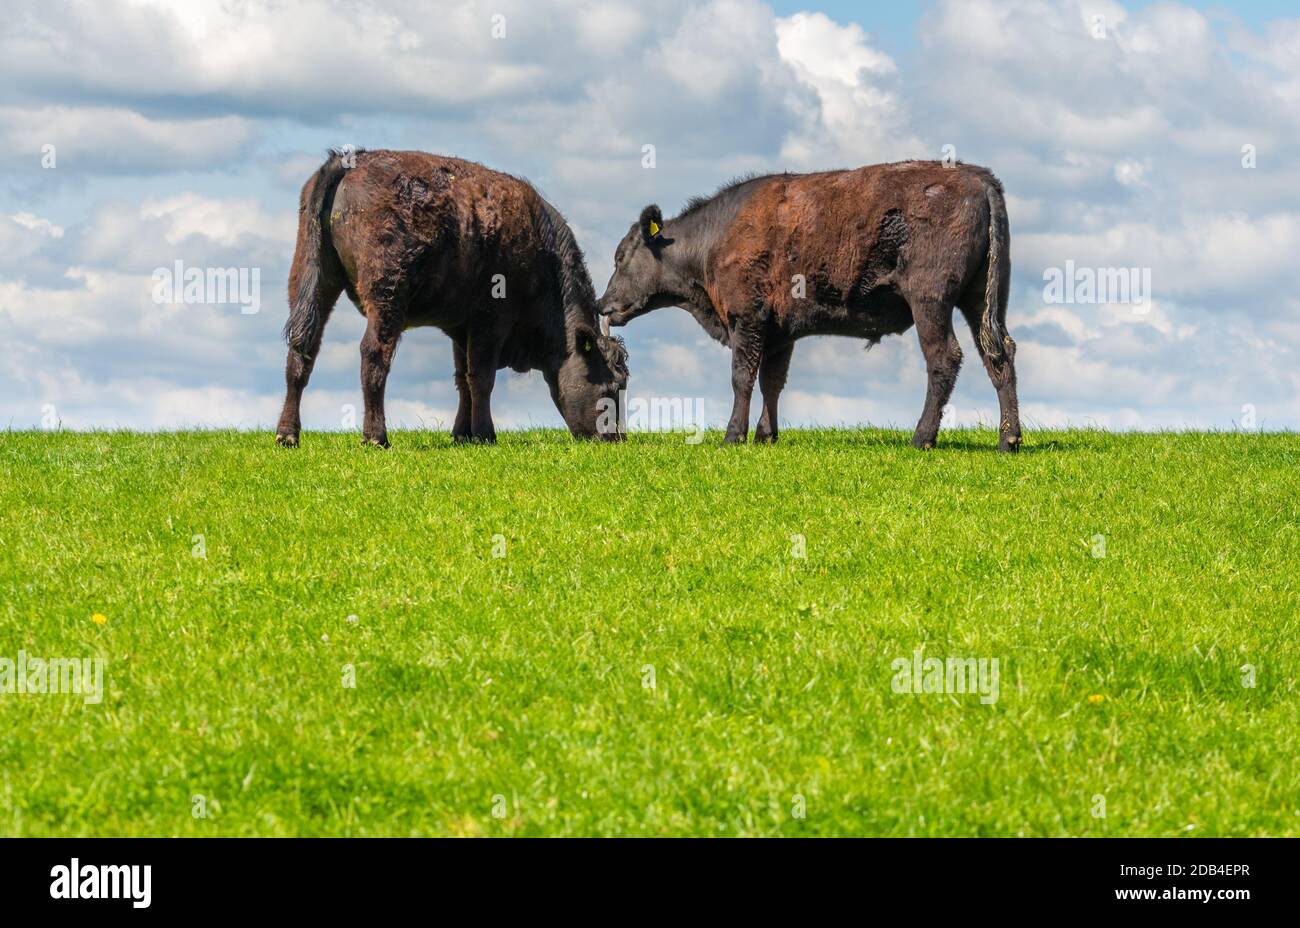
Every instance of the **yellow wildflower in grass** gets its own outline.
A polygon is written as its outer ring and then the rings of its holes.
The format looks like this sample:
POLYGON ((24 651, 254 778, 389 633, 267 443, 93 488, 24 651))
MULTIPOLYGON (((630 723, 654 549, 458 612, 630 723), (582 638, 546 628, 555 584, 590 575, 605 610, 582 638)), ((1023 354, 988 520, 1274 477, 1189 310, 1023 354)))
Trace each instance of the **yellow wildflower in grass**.
POLYGON ((92 621, 98 625, 103 625, 107 623, 108 619, 104 614, 98 613, 94 613, 92 616, 92 621))

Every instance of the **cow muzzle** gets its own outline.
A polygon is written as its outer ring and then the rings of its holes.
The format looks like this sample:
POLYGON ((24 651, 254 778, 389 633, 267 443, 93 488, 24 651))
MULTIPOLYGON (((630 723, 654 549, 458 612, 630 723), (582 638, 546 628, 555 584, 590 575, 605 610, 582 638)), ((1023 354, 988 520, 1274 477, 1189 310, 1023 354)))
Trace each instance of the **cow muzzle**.
POLYGON ((621 327, 644 311, 644 307, 604 305, 598 309, 603 326, 621 327))

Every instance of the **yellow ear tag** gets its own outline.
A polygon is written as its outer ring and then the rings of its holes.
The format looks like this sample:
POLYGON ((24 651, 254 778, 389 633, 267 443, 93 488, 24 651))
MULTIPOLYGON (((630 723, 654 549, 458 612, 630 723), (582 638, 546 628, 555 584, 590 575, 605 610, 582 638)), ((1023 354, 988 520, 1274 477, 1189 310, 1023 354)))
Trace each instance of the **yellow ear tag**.
POLYGON ((590 352, 593 346, 589 339, 584 341, 584 346, 583 348, 584 352, 590 352))
POLYGON ((649 228, 651 237, 655 237, 659 235, 661 230, 659 226, 655 221, 651 220, 649 224, 649 228))

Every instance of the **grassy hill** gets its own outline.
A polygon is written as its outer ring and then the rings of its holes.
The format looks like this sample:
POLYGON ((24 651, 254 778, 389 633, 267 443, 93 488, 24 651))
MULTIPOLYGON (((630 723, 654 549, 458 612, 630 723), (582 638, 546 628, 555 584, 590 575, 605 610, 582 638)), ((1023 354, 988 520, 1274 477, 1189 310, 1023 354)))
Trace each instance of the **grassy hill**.
POLYGON ((680 435, 638 435, 622 446, 577 444, 558 432, 506 433, 497 447, 453 447, 445 434, 395 432, 391 451, 363 450, 356 435, 306 433, 300 450, 276 449, 269 433, 0 433, 0 658, 105 658, 102 703, 71 694, 0 694, 0 834, 1259 835, 1300 833, 1300 523, 1298 435, 1029 433, 1024 454, 997 456, 991 431, 945 431, 937 452, 917 453, 900 431, 786 431, 777 447, 686 445, 680 435), (903 692, 898 675, 927 658, 997 662, 997 692, 903 692))

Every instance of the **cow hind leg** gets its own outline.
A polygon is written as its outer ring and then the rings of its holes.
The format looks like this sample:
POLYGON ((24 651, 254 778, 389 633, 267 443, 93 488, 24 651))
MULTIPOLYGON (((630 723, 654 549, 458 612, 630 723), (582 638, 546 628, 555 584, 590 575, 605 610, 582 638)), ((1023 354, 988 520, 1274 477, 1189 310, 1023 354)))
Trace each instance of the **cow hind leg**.
POLYGON ((997 394, 1000 409, 999 418, 999 450, 1005 452, 1018 452, 1022 439, 1014 364, 1015 344, 1009 335, 1003 336, 1003 350, 997 359, 990 359, 985 352, 983 334, 984 294, 980 292, 963 299, 958 305, 969 326, 978 351, 997 394))
POLYGON ((317 324, 305 342, 297 344, 290 340, 285 368, 286 395, 276 432, 276 443, 288 447, 295 447, 299 444, 301 428, 300 406, 303 393, 308 383, 322 343, 325 325, 343 288, 322 285, 317 288, 315 296, 317 324))
POLYGON ((794 345, 790 342, 782 346, 766 351, 761 362, 758 376, 763 399, 763 408, 754 436, 755 443, 774 443, 778 437, 778 416, 777 409, 779 396, 785 385, 794 345))
POLYGON ((389 446, 384 408, 386 383, 403 327, 403 314, 398 308, 390 304, 372 303, 365 307, 367 326, 360 345, 361 361, 361 380, 364 404, 363 439, 366 444, 385 448, 389 446))
POLYGON ((927 364, 928 386, 925 404, 912 441, 915 447, 928 450, 935 446, 943 411, 955 386, 962 358, 962 352, 952 329, 952 311, 950 303, 936 302, 913 304, 914 316, 920 343, 927 364))

